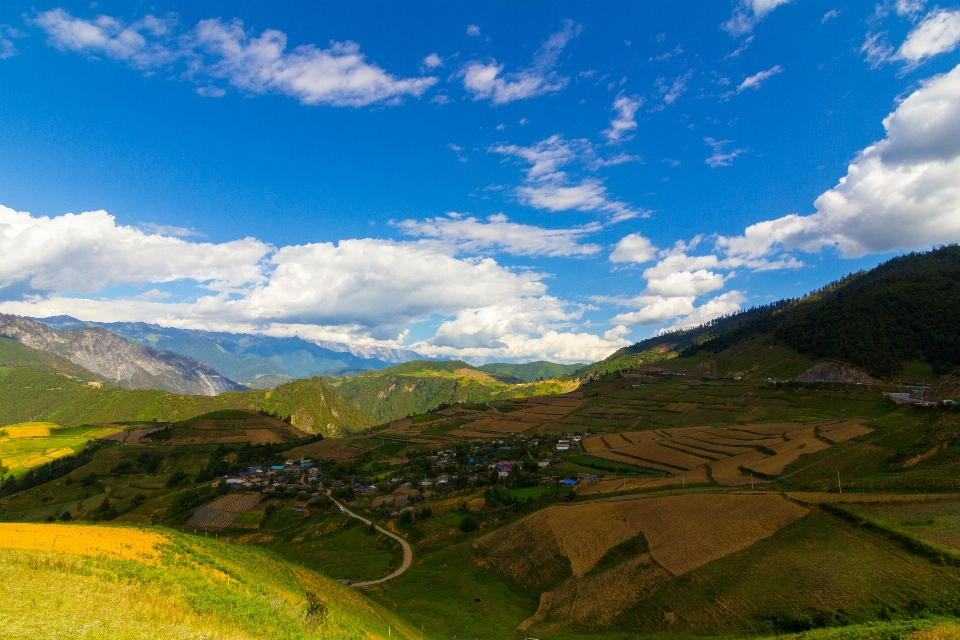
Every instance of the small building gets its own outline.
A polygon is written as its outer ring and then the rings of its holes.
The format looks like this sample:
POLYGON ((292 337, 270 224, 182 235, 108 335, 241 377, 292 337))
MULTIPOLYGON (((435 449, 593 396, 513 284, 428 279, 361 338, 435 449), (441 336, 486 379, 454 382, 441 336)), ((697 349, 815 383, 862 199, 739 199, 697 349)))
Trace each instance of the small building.
POLYGON ((538 466, 540 469, 544 469, 550 466, 550 461, 546 459, 544 459, 538 462, 538 466))
POLYGON ((578 473, 578 482, 583 485, 592 485, 597 483, 601 480, 597 475, 586 473, 578 473))

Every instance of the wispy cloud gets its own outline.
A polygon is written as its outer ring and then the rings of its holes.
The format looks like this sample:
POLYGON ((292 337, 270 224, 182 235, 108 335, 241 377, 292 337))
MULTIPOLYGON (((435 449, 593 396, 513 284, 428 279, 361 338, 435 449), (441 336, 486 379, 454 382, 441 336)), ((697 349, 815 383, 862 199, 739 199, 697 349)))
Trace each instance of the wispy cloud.
POLYGON ((738 94, 747 89, 751 89, 758 90, 763 82, 772 77, 782 72, 784 70, 779 64, 767 70, 761 71, 743 80, 736 90, 738 94))
POLYGON ((588 140, 582 139, 568 141, 558 134, 531 146, 503 145, 492 146, 490 151, 504 155, 518 157, 530 165, 526 172, 525 185, 516 189, 517 198, 524 204, 537 208, 552 211, 578 210, 583 211, 598 211, 608 213, 613 222, 644 215, 646 211, 638 210, 622 202, 610 199, 603 182, 595 178, 585 178, 576 183, 561 168, 577 162, 588 167, 597 166, 595 150, 588 140))
POLYGON ((750 32, 760 21, 780 5, 787 3, 791 0, 740 0, 735 9, 733 14, 729 20, 722 24, 722 28, 732 35, 737 36, 750 32))
POLYGON ((694 71, 691 69, 677 77, 668 86, 664 77, 657 80, 658 93, 663 97, 663 101, 667 104, 674 104, 687 89, 687 83, 693 76, 694 71))
POLYGON ((614 101, 612 109, 616 112, 616 116, 610 123, 610 127, 602 132, 610 144, 619 143, 632 137, 631 132, 637 129, 637 123, 635 117, 636 113, 643 101, 642 97, 634 96, 626 96, 621 94, 614 101))
POLYGON ((704 162, 712 168, 731 166, 735 158, 745 152, 745 149, 735 149, 731 151, 725 151, 724 147, 732 141, 724 140, 718 141, 707 136, 703 141, 711 148, 713 152, 704 162))
POLYGON ((494 105, 504 104, 562 90, 569 82, 569 77, 561 76, 554 70, 560 54, 570 40, 580 34, 582 27, 567 19, 564 24, 564 29, 551 35, 534 56, 533 63, 530 67, 511 73, 503 73, 505 66, 493 60, 487 63, 476 61, 465 64, 460 72, 464 88, 477 100, 490 100, 494 105))
POLYGON ((438 217, 422 221, 406 220, 395 224, 407 234, 418 237, 435 239, 452 245, 462 251, 476 252, 495 250, 515 255, 561 257, 587 256, 597 254, 602 248, 596 244, 581 244, 580 239, 600 230, 598 222, 573 228, 551 229, 512 222, 503 214, 490 215, 485 222, 469 216, 465 217, 456 213, 450 213, 445 217, 438 217))

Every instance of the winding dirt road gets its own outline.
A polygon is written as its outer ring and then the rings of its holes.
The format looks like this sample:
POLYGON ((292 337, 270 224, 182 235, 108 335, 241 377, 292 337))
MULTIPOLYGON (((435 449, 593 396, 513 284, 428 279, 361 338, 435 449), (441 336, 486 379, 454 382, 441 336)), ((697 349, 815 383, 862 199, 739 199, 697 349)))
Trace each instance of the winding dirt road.
MULTIPOLYGON (((376 530, 385 535, 399 542, 403 550, 403 560, 401 565, 397 570, 385 577, 377 580, 350 583, 351 587, 366 587, 382 583, 393 579, 400 576, 408 570, 412 564, 413 557, 412 550, 408 542, 402 538, 374 524, 376 530)), ((371 521, 349 510, 330 495, 331 499, 343 513, 361 521, 365 524, 370 525, 371 521)))

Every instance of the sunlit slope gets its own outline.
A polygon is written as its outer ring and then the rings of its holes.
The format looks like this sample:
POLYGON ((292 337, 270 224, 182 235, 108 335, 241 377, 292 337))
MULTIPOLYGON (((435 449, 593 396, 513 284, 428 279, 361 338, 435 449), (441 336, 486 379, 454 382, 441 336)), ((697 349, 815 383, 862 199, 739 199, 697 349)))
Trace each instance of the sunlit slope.
POLYGON ((221 638, 225 639, 268 638, 396 638, 411 639, 421 637, 390 612, 373 604, 355 590, 285 561, 266 551, 179 534, 167 530, 93 526, 0 524, 0 638, 221 638))
POLYGON ((343 398, 321 378, 300 380, 285 384, 272 391, 257 390, 225 393, 215 396, 188 396, 153 390, 132 390, 92 386, 83 377, 49 372, 38 366, 0 366, 0 425, 31 421, 51 421, 68 427, 89 423, 128 421, 173 421, 186 419, 202 413, 225 409, 264 410, 290 419, 294 426, 308 432, 332 436, 359 431, 368 427, 374 422, 355 406, 343 398))
POLYGON ((532 383, 522 383, 517 379, 487 372, 460 361, 435 362, 418 360, 381 370, 365 372, 353 377, 331 379, 331 385, 344 397, 358 406, 378 422, 384 422, 412 415, 425 413, 441 406, 457 403, 479 403, 491 400, 552 394, 570 390, 576 387, 576 383, 551 380, 532 383))

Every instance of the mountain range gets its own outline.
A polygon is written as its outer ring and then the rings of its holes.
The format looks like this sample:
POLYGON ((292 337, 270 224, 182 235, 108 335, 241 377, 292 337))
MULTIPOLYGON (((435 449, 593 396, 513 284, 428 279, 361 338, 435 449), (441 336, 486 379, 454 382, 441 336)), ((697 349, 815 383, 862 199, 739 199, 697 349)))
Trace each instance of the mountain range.
POLYGON ((19 316, 0 314, 0 336, 12 339, 27 347, 59 356, 96 374, 105 380, 127 389, 159 389, 181 394, 213 396, 227 391, 241 390, 245 388, 222 375, 208 364, 172 352, 132 343, 102 328, 94 327, 57 331, 44 324, 19 316))
POLYGON ((281 338, 258 335, 171 328, 139 322, 102 323, 79 320, 68 315, 33 319, 57 330, 70 330, 86 328, 101 328, 134 343, 179 354, 208 364, 225 376, 252 388, 272 388, 283 382, 314 376, 351 375, 365 370, 382 369, 395 364, 422 358, 420 354, 410 350, 375 347, 361 347, 326 341, 315 343, 297 337, 281 338))

